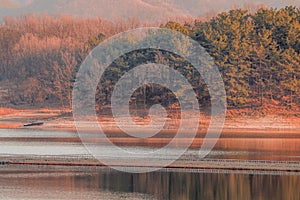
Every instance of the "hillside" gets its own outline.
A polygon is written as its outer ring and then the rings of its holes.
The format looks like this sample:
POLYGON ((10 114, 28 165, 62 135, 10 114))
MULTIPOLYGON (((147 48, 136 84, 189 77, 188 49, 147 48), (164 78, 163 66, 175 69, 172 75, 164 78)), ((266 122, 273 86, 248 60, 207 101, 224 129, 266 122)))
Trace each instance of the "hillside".
MULTIPOLYGON (((299 42, 299 9, 291 6, 279 10, 273 9, 261 9, 254 13, 250 13, 246 10, 236 9, 220 14, 208 21, 195 21, 194 26, 169 21, 164 27, 188 34, 201 44, 215 60, 224 81, 228 104, 228 108, 250 108, 257 110, 273 105, 289 109, 298 108, 300 103, 299 42)), ((23 105, 40 106, 58 106, 69 107, 71 103, 71 94, 77 70, 88 53, 104 39, 123 31, 143 26, 130 20, 120 20, 116 22, 110 22, 99 18, 87 19, 62 16, 53 17, 49 16, 28 16, 23 18, 7 20, 0 28, 0 85, 4 95, 1 99, 5 107, 9 104, 17 106, 23 105)), ((108 68, 106 76, 107 80, 102 79, 102 87, 97 90, 96 100, 99 105, 110 104, 109 100, 118 77, 122 77, 125 71, 137 65, 149 62, 156 63, 160 59, 164 59, 164 63, 182 73, 192 85, 199 101, 204 106, 208 106, 210 97, 206 86, 201 78, 190 64, 171 53, 152 50, 147 51, 140 50, 119 58, 108 68)), ((163 102, 165 106, 172 105, 177 100, 164 89, 151 86, 146 86, 135 93, 137 102, 150 104, 163 102)), ((145 4, 140 1, 134 1, 151 8, 151 4, 145 4)))
POLYGON ((11 0, 0 0, 0 9, 14 8, 18 7, 18 4, 15 2, 11 0))
MULTIPOLYGON (((23 13, 35 13, 60 14, 83 17, 100 17, 104 19, 129 18, 135 17, 142 21, 149 22, 160 21, 181 16, 187 16, 187 12, 175 6, 172 2, 159 0, 154 1, 132 0, 112 0, 108 2, 107 0, 92 0, 88 1, 74 0, 71 1, 67 0, 43 0, 41 1, 33 1, 27 4, 23 2, 22 6, 17 9, 13 10, 5 11, 4 14, 9 15, 11 12, 13 15, 23 13)), ((3 16, 2 11, 1 14, 3 16)))
POLYGON ((100 17, 105 19, 126 18, 134 17, 146 22, 161 21, 180 16, 191 16, 195 17, 202 16, 208 16, 234 8, 241 7, 255 10, 258 6, 263 4, 268 7, 282 8, 286 5, 300 6, 300 2, 297 0, 281 1, 257 0, 250 1, 246 0, 233 1, 219 0, 215 1, 207 0, 184 0, 186 1, 178 0, 88 0, 90 1, 75 0, 0 0, 0 17, 7 16, 14 16, 22 14, 35 13, 60 14, 83 17, 100 17))

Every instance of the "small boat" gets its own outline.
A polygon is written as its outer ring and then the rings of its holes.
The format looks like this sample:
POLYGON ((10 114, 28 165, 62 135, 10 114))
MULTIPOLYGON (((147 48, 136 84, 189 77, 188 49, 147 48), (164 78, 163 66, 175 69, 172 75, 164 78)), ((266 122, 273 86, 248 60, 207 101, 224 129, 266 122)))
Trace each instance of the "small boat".
POLYGON ((33 126, 40 126, 44 124, 44 122, 35 122, 31 123, 25 124, 22 126, 26 127, 33 126))

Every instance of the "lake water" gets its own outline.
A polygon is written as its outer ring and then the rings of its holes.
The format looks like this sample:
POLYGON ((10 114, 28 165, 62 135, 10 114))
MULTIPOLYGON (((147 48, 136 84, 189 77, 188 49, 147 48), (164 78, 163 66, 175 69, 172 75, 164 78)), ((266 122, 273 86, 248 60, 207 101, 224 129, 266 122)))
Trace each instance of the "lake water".
MULTIPOLYGON (((213 173, 209 171, 202 171, 192 172, 184 170, 180 171, 160 171, 144 174, 132 174, 114 171, 107 168, 82 168, 78 169, 70 168, 14 167, 8 167, 2 166, 0 170, 0 199, 89 199, 176 199, 206 199, 210 200, 217 199, 223 199, 233 200, 237 199, 274 200, 300 200, 300 176, 293 174, 257 174, 233 171, 217 171, 213 173)), ((0 130, 0 155, 83 155, 89 152, 78 142, 72 142, 72 138, 78 138, 77 134, 65 132, 53 132, 30 130, 0 130)), ((229 145, 242 142, 231 138, 210 153, 209 158, 258 159, 287 160, 299 160, 299 144, 298 139, 273 138, 267 151, 261 151, 252 147, 264 145, 261 140, 254 139, 249 147, 245 142, 245 149, 237 149, 229 145), (281 141, 281 147, 289 151, 278 151, 277 141, 281 141), (275 150, 271 149, 273 143, 275 150)), ((194 156, 198 155, 197 149, 190 149, 185 155, 194 156)), ((147 148, 156 148, 148 146, 146 147, 127 147, 125 148, 141 151, 147 148)))
POLYGON ((21 169, 17 169, 9 171, 2 169, 0 175, 0 199, 60 199, 64 200, 71 199, 101 199, 105 200, 110 199, 114 200, 125 199, 139 199, 143 200, 148 199, 158 199, 185 200, 189 199, 196 200, 200 199, 209 200, 266 200, 300 200, 300 176, 257 175, 216 173, 201 172, 197 173, 172 171, 161 171, 144 174, 131 174, 119 172, 107 169, 91 169, 83 171, 71 171, 66 169, 46 170, 32 168, 27 170, 21 169))
MULTIPOLYGON (((88 154, 87 150, 81 143, 76 133, 66 132, 41 131, 28 129, 10 130, 0 129, 0 155, 13 155, 17 154, 34 155, 79 155, 88 154)), ((300 139, 295 137, 291 138, 260 138, 252 137, 248 135, 247 138, 222 138, 213 150, 208 156, 208 158, 227 159, 268 160, 300 160, 300 139)), ((148 151, 149 148, 154 150, 158 148, 146 143, 141 146, 121 147, 133 152, 138 151, 148 151)), ((193 157, 198 156, 199 148, 187 150, 186 155, 193 157)), ((110 151, 109 147, 106 151, 110 151)), ((165 155, 161 155, 162 159, 165 155)))

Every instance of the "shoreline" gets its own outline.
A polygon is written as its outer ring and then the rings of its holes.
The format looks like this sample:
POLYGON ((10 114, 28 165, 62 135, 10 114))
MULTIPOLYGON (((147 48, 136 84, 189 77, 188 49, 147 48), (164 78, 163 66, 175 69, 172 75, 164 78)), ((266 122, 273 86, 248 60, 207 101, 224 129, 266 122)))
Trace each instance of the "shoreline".
MULTIPOLYGON (((228 135, 232 134, 232 136, 238 133, 242 135, 246 135, 248 134, 265 137, 285 137, 291 135, 295 136, 300 135, 300 117, 292 116, 281 116, 272 115, 263 117, 251 116, 228 117, 226 118, 222 133, 228 135)), ((41 126, 26 127, 26 129, 31 129, 49 131, 56 131, 77 132, 72 115, 70 110, 62 112, 61 110, 55 109, 16 110, 9 109, 9 113, 0 112, 0 129, 24 129, 23 125, 29 123, 37 121, 42 121, 45 123, 41 126)), ((116 125, 113 119, 108 116, 101 116, 97 118, 101 122, 101 126, 105 132, 112 133, 123 133, 116 125)), ((206 132, 210 121, 210 117, 201 114, 198 134, 202 134, 206 132)), ((82 128, 89 132, 94 132, 98 130, 97 128, 93 128, 88 120, 81 122, 82 128)), ((135 118, 135 122, 140 125, 146 124, 149 119, 135 118)), ((171 134, 176 133, 177 128, 170 127, 168 132, 171 134)))
MULTIPOLYGON (((227 118, 221 134, 219 138, 206 139, 206 141, 216 141, 214 148, 217 150, 224 150, 228 151, 232 150, 241 151, 274 151, 291 153, 300 152, 300 146, 298 145, 300 141, 300 118, 296 117, 292 118, 276 116, 268 116, 261 118, 242 117, 232 118, 227 118)), ((30 140, 34 142, 51 142, 82 143, 82 139, 78 137, 76 128, 71 114, 57 110, 44 110, 38 109, 36 110, 26 110, 5 115, 0 115, 0 129, 12 129, 23 130, 44 131, 53 132, 53 136, 49 137, 42 134, 38 135, 30 140), (45 123, 41 126, 23 127, 23 125, 34 121, 42 121, 45 123), (63 132, 77 133, 75 137, 68 137, 54 138, 63 132)), ((135 138, 130 136, 117 127, 113 119, 109 117, 102 116, 98 118, 101 122, 104 133, 110 142, 122 146, 148 146, 161 147, 167 145, 174 137, 177 133, 176 129, 172 129, 163 130, 154 136, 149 138, 135 138)), ((200 128, 195 137, 190 136, 187 129, 186 134, 175 139, 173 144, 180 146, 188 143, 190 138, 194 138, 189 148, 196 149, 200 148, 204 141, 209 123, 208 117, 199 116, 204 120, 200 121, 200 128)), ((98 127, 92 127, 90 121, 81 121, 81 128, 84 132, 91 135, 90 141, 105 142, 105 138, 101 138, 92 135, 99 132, 98 127)), ((0 141, 5 142, 22 142, 27 141, 27 137, 18 136, 18 138, 0 135, 0 141)), ((143 136, 147 131, 143 129, 132 129, 137 133, 143 136)), ((146 119, 137 119, 139 124, 145 124, 146 119)))
MULTIPOLYGON (((170 169, 179 169, 202 170, 209 169, 222 170, 247 171, 251 170, 258 171, 279 171, 283 172, 292 171, 296 173, 300 173, 300 160, 297 158, 287 157, 297 155, 300 150, 300 117, 265 116, 267 117, 245 117, 227 118, 220 138, 213 149, 220 151, 254 151, 263 152, 274 151, 278 154, 274 157, 270 157, 266 154, 260 157, 249 155, 242 155, 242 157, 235 160, 235 155, 227 163, 223 157, 217 161, 197 160, 178 160, 170 166, 170 169), (276 156, 284 156, 287 154, 286 161, 295 164, 287 165, 282 165, 276 156), (262 159, 261 162, 247 163, 240 164, 240 160, 246 159, 250 161, 254 159, 262 159), (267 160, 270 162, 266 162, 262 160, 267 160)), ((38 110, 26 110, 0 115, 0 129, 11 129, 41 131, 48 131, 53 132, 53 136, 58 135, 62 132, 76 132, 72 115, 68 112, 62 112, 59 110, 38 110), (22 125, 34 121, 44 121, 43 126, 24 127, 22 125)), ((176 130, 161 131, 156 137, 142 139, 138 138, 131 138, 119 129, 115 127, 114 120, 106 116, 102 116, 98 118, 102 123, 109 140, 115 144, 122 146, 137 146, 142 145, 147 146, 162 147, 169 143, 176 133, 176 130)), ((77 160, 70 158, 63 160, 52 158, 47 158, 39 157, 31 160, 30 155, 17 158, 11 157, 6 160, 4 155, 1 155, 1 162, 7 162, 11 167, 16 166, 20 167, 33 166, 42 166, 81 167, 80 162, 83 166, 98 167, 106 167, 95 163, 95 160, 81 158, 77 160)), ((200 129, 190 148, 193 149, 199 149, 203 143, 203 137, 205 135, 209 122, 208 117, 202 117, 202 124, 200 121, 200 129)), ((81 143, 80 138, 72 137, 52 138, 41 135, 31 139, 31 141, 52 143, 53 142, 81 143)), ((22 136, 14 138, 8 136, 0 137, 1 142, 27 141, 26 137, 22 138, 22 136)), ((88 133, 95 133, 98 129, 92 128, 89 121, 82 121, 82 128, 88 133)), ((181 145, 185 143, 187 138, 179 138, 176 144, 181 145)), ((144 119, 134 119, 140 124, 144 124, 148 121, 144 119)), ((128 167, 121 162, 120 167, 128 167)), ((140 163, 134 165, 129 167, 137 167, 140 163)), ((153 161, 152 165, 155 166, 157 161, 153 161)), ((115 165, 120 166, 120 162, 115 165)), ((128 161, 123 162, 128 164, 128 161)))

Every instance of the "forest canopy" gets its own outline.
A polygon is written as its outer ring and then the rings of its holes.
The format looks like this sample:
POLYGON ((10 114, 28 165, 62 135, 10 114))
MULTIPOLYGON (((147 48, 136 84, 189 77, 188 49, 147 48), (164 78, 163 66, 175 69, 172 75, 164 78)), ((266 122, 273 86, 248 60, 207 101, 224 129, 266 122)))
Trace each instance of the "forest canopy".
MULTIPOLYGON (((213 58, 221 73, 226 89, 228 106, 233 108, 242 107, 261 107, 272 102, 287 108, 291 108, 300 104, 300 19, 299 7, 286 7, 281 9, 262 8, 253 13, 239 8, 222 13, 208 20, 202 20, 196 19, 192 22, 171 21, 159 26, 177 31, 189 36, 199 42, 213 58)), ((65 16, 34 16, 29 15, 17 18, 5 17, 0 27, 0 90, 8 90, 8 96, 6 105, 34 105, 67 107, 71 106, 71 97, 74 80, 79 67, 90 51, 106 38, 129 29, 148 26, 153 26, 153 24, 142 24, 136 19, 121 20, 112 22, 98 18, 88 19, 82 19, 65 16)), ((108 77, 98 89, 96 100, 99 105, 110 104, 109 98, 113 90, 113 85, 125 70, 142 63, 161 62, 181 72, 192 84, 200 103, 204 106, 209 103, 209 95, 202 79, 186 61, 172 53, 149 49, 147 50, 136 51, 117 59, 106 73, 108 77)), ((144 98, 144 102, 153 102, 159 96, 159 102, 168 105, 175 101, 168 90, 145 85, 145 88, 137 91, 136 96, 144 98)))

